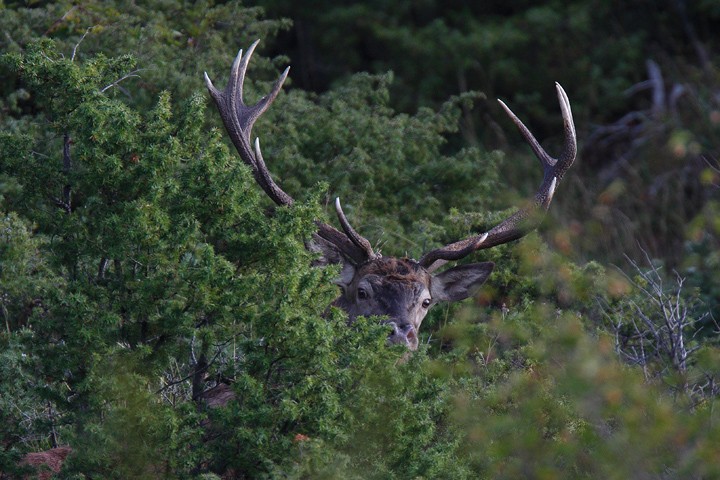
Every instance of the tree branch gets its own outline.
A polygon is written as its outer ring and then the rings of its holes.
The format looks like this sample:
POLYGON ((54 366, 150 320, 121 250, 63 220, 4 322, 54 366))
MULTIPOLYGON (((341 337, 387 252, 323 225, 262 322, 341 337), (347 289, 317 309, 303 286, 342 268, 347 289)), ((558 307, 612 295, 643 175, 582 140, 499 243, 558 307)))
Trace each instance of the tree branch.
POLYGON ((63 187, 62 205, 68 214, 72 212, 71 197, 72 189, 68 179, 72 169, 72 161, 70 151, 71 140, 68 134, 65 132, 63 143, 63 172, 68 183, 63 187))

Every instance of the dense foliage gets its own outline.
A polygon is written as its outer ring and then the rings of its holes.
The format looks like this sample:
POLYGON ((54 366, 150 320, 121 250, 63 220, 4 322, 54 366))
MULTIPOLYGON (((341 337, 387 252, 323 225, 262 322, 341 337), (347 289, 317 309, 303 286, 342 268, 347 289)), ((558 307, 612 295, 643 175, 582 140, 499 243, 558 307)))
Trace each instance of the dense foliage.
POLYGON ((650 1, 494 2, 365 2, 261 2, 253 8, 236 2, 0 2, 0 319, 0 477, 22 477, 25 454, 68 444, 72 449, 57 478, 719 478, 720 428, 714 403, 720 392, 718 221, 720 90, 715 66, 720 11, 714 2, 650 1), (540 172, 506 122, 480 92, 505 98, 552 146, 561 127, 551 83, 559 79, 569 91, 584 152, 564 181, 541 233, 478 255, 499 265, 486 286, 469 302, 436 308, 425 321, 421 349, 413 355, 386 345, 387 330, 372 318, 347 326, 343 313, 331 308, 336 268, 312 268, 313 256, 303 247, 330 198, 340 194, 355 226, 388 254, 417 256, 429 248, 489 227, 536 187, 540 172), (291 208, 273 208, 230 148, 201 81, 205 70, 222 85, 236 50, 246 46, 261 37, 246 87, 252 99, 263 95, 291 56, 298 73, 255 127, 274 175, 299 201, 291 208))

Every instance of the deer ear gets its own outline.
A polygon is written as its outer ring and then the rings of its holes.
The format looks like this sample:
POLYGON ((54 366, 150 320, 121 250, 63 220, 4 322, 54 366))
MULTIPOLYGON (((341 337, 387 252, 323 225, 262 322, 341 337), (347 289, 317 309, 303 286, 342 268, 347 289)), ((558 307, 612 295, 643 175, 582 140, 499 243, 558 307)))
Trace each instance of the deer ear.
POLYGON ((333 264, 343 264, 348 262, 337 247, 332 243, 327 241, 315 233, 310 240, 306 241, 306 248, 311 252, 320 255, 312 263, 312 267, 321 267, 333 264))
POLYGON ((458 266, 442 272, 432 277, 431 288, 431 294, 434 301, 458 301, 469 297, 482 284, 483 284, 494 268, 494 263, 490 262, 478 263, 458 266))
POLYGON ((313 238, 305 244, 309 251, 319 254, 319 257, 313 261, 312 266, 317 267, 321 267, 333 264, 340 264, 342 267, 339 277, 333 282, 338 285, 345 287, 349 285, 354 277, 356 268, 352 262, 346 258, 334 244, 323 239, 317 235, 313 235, 313 238))

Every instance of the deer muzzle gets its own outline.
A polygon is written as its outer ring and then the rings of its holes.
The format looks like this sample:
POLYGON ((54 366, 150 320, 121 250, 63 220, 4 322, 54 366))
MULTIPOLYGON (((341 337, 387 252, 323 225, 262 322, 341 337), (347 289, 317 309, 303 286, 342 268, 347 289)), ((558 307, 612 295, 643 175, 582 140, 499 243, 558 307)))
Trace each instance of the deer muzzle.
POLYGON ((388 335, 388 342, 391 344, 398 344, 406 346, 409 350, 416 350, 418 346, 418 338, 416 330, 412 324, 408 322, 390 320, 387 324, 392 328, 392 332, 388 335))

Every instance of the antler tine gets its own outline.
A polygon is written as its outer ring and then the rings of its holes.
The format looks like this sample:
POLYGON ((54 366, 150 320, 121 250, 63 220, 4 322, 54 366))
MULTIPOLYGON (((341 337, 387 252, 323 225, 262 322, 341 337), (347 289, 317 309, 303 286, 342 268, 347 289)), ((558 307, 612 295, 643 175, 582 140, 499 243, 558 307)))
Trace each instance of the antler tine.
POLYGON ((557 178, 561 179, 567 169, 571 166, 575 159, 577 154, 577 143, 576 132, 569 100, 566 93, 560 84, 556 82, 556 88, 563 118, 564 128, 564 147, 560 159, 560 164, 556 173, 557 178))
POLYGON ((356 232, 347 219, 342 209, 339 197, 336 197, 335 206, 338 217, 344 232, 353 244, 364 251, 368 259, 372 259, 377 258, 377 255, 375 254, 369 241, 356 232))
POLYGON ((539 143, 534 136, 524 124, 502 100, 498 99, 498 101, 506 113, 515 124, 535 154, 541 162, 541 163, 545 169, 548 165, 552 166, 555 162, 555 159, 548 155, 539 143))
POLYGON ((239 96, 239 102, 244 102, 243 98, 244 94, 243 90, 244 86, 244 80, 249 62, 255 49, 259 43, 259 39, 253 42, 247 50, 246 54, 243 56, 243 50, 241 49, 233 62, 227 88, 239 96))
POLYGON ((550 204, 557 184, 575 160, 577 152, 576 134, 569 101, 566 93, 557 82, 556 87, 564 124, 564 146, 559 159, 552 158, 542 147, 529 130, 507 106, 503 101, 498 101, 515 124, 541 163, 544 172, 543 181, 529 206, 522 208, 485 233, 452 243, 427 253, 418 262, 431 272, 449 261, 460 259, 477 250, 489 248, 520 238, 538 226, 550 204))

